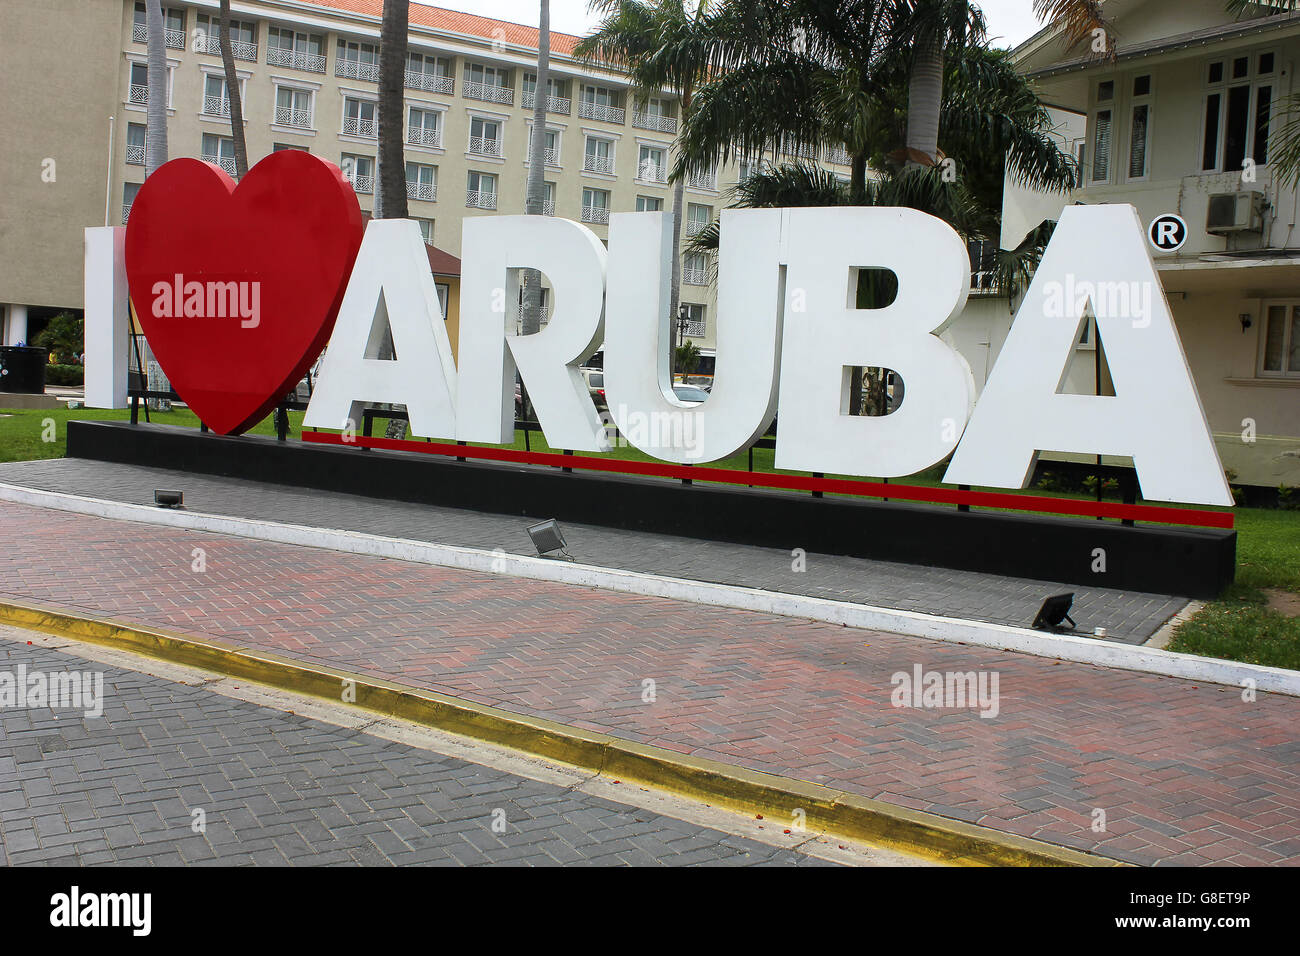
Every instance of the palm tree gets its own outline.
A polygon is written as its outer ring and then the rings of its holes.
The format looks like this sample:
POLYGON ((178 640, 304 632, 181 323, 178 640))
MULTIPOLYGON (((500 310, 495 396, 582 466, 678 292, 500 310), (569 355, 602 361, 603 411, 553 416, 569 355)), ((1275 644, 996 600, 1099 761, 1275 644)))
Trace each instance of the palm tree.
MULTIPOLYGON (((537 67, 533 109, 534 120, 531 135, 530 159, 526 190, 525 212, 530 215, 542 215, 544 211, 545 193, 545 166, 546 118, 549 99, 549 68, 550 40, 549 33, 550 11, 549 0, 540 0, 537 67)), ((536 269, 524 271, 522 333, 529 334, 537 332, 540 328, 541 290, 541 275, 536 269)))
POLYGON ((241 178, 247 174, 248 164, 240 88, 234 62, 232 42, 230 37, 231 27, 230 4, 229 0, 220 0, 219 8, 220 28, 219 45, 224 68, 225 80, 227 90, 237 177, 241 178))
MULTIPOLYGON (((1115 54, 1115 46, 1110 23, 1102 15, 1104 0, 1034 0, 1033 10, 1040 20, 1061 31, 1067 48, 1071 49, 1088 40, 1091 53, 1101 54, 1113 59, 1115 54), (1095 41, 1099 39, 1103 41, 1099 50, 1095 41)), ((1243 7, 1250 5, 1248 0, 1243 0, 1239 5, 1243 7)), ((1227 0, 1231 4, 1237 0, 1227 0)))
MULTIPOLYGON (((574 54, 581 59, 619 69, 628 74, 641 97, 663 89, 677 92, 683 127, 693 109, 696 89, 710 73, 720 65, 719 48, 725 41, 725 31, 719 31, 708 11, 708 0, 698 0, 692 5, 685 0, 590 0, 589 8, 605 15, 597 30, 578 44, 574 54)), ((676 318, 680 298, 681 262, 679 251, 684 210, 684 177, 674 171, 672 220, 674 253, 671 270, 670 321, 676 318)))
POLYGON ((161 4, 161 0, 146 0, 147 52, 147 84, 146 177, 168 161, 167 125, 167 75, 165 27, 161 4))
POLYGON ((376 200, 376 217, 404 219, 408 217, 407 189, 405 177, 403 130, 405 73, 408 44, 408 0, 383 0, 379 61, 378 144, 378 190, 376 200))

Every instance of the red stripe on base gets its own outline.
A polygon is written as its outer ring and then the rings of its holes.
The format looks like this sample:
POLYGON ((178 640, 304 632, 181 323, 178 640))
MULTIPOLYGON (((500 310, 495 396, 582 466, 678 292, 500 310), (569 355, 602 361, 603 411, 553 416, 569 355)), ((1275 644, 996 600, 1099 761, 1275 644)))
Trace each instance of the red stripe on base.
POLYGON ((951 505, 964 505, 1038 513, 1107 518, 1225 529, 1234 528, 1233 513, 1146 505, 1134 505, 1064 499, 1041 496, 913 486, 894 484, 693 466, 524 451, 512 449, 357 436, 346 442, 341 434, 303 430, 302 440, 309 443, 416 452, 461 458, 569 468, 623 474, 744 485, 799 491, 811 491, 951 505))

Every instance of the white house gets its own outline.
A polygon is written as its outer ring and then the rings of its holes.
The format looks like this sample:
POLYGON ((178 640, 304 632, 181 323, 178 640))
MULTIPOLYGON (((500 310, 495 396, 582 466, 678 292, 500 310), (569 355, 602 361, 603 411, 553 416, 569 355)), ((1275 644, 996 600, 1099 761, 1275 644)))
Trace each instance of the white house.
MULTIPOLYGON (((1107 0, 1104 13, 1112 21, 1116 55, 1113 61, 1088 56, 1085 49, 1066 50, 1057 33, 1045 29, 1013 52, 1016 62, 1057 120, 1060 142, 1082 161, 1083 185, 1069 194, 1043 195, 1008 186, 1004 206, 1002 247, 1015 248, 1027 230, 1071 203, 1132 203, 1145 223, 1170 212, 1184 218, 1189 229, 1185 244, 1176 253, 1153 253, 1222 461, 1237 483, 1262 486, 1300 485, 1300 234, 1296 228, 1300 199, 1295 189, 1276 184, 1269 162, 1277 131, 1286 123, 1300 48, 1300 14, 1257 14, 1236 20, 1224 11, 1224 0, 1107 0)), ((982 386, 1012 319, 1006 296, 973 294, 968 308, 946 336, 964 353, 982 386)), ((1066 387, 1089 394, 1095 388, 1095 333, 1084 329, 1066 387)), ((1103 362, 1102 393, 1108 389, 1103 362)))

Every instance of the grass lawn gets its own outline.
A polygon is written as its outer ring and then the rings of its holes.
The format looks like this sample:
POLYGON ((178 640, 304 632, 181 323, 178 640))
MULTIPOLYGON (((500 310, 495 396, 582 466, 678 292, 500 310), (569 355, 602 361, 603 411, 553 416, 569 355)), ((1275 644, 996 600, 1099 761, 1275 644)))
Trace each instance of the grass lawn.
MULTIPOLYGON (((1236 583, 1217 600, 1208 604, 1195 618, 1179 627, 1169 648, 1173 650, 1252 663, 1300 669, 1300 619, 1267 608, 1266 588, 1300 594, 1300 511, 1241 508, 1235 510, 1238 539, 1236 583)), ((48 410, 0 410, 0 462, 63 457, 66 451, 66 424, 68 420, 129 420, 128 410, 60 409, 48 410)), ((198 419, 186 408, 167 413, 151 412, 153 422, 198 428, 198 419)), ((939 486, 942 470, 940 466, 900 481, 910 485, 939 486)), ((754 449, 754 470, 775 473, 773 449, 754 449)), ((648 461, 655 460, 631 446, 611 450, 609 457, 648 461)), ((711 465, 745 471, 749 465, 746 452, 711 465)), ((528 443, 533 451, 553 451, 538 432, 532 432, 528 443)), ((270 416, 250 430, 257 434, 274 435, 270 416)), ((297 439, 303 413, 291 411, 291 439, 297 439)), ((1056 497, 1091 498, 1083 493, 1051 492, 1056 497)), ((525 448, 524 433, 518 430, 512 447, 525 448)), ((381 435, 382 422, 376 425, 376 433, 381 435)))

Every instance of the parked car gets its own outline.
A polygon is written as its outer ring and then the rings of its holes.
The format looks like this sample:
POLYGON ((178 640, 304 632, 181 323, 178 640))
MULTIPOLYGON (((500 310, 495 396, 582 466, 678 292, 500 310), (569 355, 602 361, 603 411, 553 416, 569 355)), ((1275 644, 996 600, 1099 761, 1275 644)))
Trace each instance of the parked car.
POLYGON ((605 392, 603 377, 603 370, 592 368, 584 367, 579 370, 586 381, 589 392, 598 411, 602 411, 608 408, 605 392))
POLYGON ((709 397, 708 392, 698 386, 692 385, 678 384, 673 386, 674 393, 678 401, 689 406, 695 406, 701 404, 709 397))

